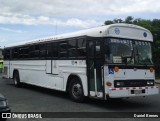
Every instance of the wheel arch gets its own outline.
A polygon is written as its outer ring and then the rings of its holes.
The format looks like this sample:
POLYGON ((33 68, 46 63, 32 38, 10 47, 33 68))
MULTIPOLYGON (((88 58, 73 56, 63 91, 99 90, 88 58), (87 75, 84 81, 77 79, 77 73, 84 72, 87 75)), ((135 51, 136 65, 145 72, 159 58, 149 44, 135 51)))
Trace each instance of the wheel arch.
MULTIPOLYGON (((68 77, 66 85, 66 92, 70 91, 69 90, 69 85, 71 81, 73 78, 77 78, 80 82, 82 84, 82 88, 83 86, 82 81, 79 75, 75 74, 70 74, 68 77)), ((83 90, 84 92, 84 89, 83 90)))
POLYGON ((21 86, 20 77, 18 69, 14 69, 13 72, 13 80, 14 84, 16 87, 20 87, 21 86))
POLYGON ((70 91, 69 90, 69 85, 72 78, 76 78, 79 79, 79 80, 82 85, 83 90, 84 94, 84 96, 88 96, 88 88, 87 83, 88 85, 87 81, 87 77, 83 75, 83 77, 79 76, 81 75, 75 74, 70 74, 67 79, 66 86, 66 92, 70 91))
POLYGON ((19 73, 18 69, 14 69, 13 72, 13 77, 12 75, 13 79, 16 72, 17 73, 19 74, 19 73))

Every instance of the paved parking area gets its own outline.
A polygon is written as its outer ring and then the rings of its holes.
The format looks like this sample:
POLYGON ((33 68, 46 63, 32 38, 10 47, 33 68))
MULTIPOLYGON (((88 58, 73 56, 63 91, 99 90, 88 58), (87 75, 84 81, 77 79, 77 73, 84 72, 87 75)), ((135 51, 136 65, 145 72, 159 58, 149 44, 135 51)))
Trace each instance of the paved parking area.
MULTIPOLYGON (((71 101, 66 93, 47 89, 42 88, 28 85, 23 85, 22 88, 16 88, 13 84, 12 80, 8 79, 0 79, 0 92, 8 99, 12 112, 160 112, 160 95, 151 96, 143 98, 144 97, 139 97, 127 99, 118 100, 111 102, 107 102, 93 99, 89 99, 84 103, 76 103, 71 101)), ((76 118, 77 119, 71 118, 56 118, 48 119, 50 118, 47 118, 43 119, 10 119, 7 121, 23 121, 21 120, 28 121, 51 121, 56 120, 81 121, 105 120, 107 119, 102 118, 98 119, 88 118, 80 118, 82 119, 76 118)), ((121 119, 117 118, 119 119, 109 119, 112 120, 119 120, 119 121, 123 120, 129 121, 125 118, 126 119, 121 119)), ((141 119, 137 119, 133 118, 134 119, 128 119, 131 120, 132 121, 136 120, 136 121, 141 119)), ((145 119, 143 120, 147 120, 149 119, 145 119)), ((158 119, 154 119, 156 120, 158 121, 158 119)))

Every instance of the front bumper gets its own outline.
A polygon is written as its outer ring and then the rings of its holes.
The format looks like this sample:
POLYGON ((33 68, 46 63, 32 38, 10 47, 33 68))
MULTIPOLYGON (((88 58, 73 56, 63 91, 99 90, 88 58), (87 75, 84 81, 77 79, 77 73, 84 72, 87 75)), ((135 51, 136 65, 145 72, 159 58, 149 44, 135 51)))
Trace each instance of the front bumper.
POLYGON ((11 111, 11 109, 7 107, 7 108, 0 109, 0 113, 10 113, 11 111))
POLYGON ((118 88, 109 88, 109 97, 111 98, 115 98, 130 97, 141 96, 154 95, 159 94, 159 90, 158 86, 147 86, 145 87, 132 87, 118 88), (134 93, 136 92, 142 92, 140 93, 134 93))

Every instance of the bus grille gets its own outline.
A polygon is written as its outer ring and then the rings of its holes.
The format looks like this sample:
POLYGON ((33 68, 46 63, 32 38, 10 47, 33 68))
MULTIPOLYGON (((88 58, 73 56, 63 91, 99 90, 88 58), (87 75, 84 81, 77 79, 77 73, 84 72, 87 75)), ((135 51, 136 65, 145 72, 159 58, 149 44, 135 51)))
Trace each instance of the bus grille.
POLYGON ((114 87, 139 87, 150 86, 154 86, 154 80, 115 80, 114 83, 114 87), (151 85, 147 85, 147 81, 153 81, 153 84, 151 85))

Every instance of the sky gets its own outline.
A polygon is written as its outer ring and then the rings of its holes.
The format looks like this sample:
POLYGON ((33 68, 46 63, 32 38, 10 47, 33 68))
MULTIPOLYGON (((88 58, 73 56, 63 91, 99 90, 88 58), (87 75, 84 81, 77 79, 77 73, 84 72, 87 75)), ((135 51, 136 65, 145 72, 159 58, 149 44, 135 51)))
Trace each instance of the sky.
POLYGON ((102 26, 106 20, 112 20, 118 18, 124 19, 128 16, 131 16, 135 18, 150 19, 150 20, 155 19, 160 19, 160 0, 0 0, 0 49, 9 44, 10 44, 34 39, 66 33, 72 32, 89 28, 97 27, 98 26, 102 26))

